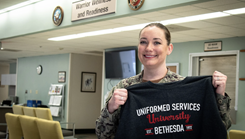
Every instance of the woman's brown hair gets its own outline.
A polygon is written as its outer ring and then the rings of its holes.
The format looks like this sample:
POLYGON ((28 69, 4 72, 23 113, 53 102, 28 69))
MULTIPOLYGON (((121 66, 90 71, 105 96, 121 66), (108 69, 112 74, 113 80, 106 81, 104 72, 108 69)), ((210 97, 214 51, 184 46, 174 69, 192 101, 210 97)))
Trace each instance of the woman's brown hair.
POLYGON ((147 25, 140 31, 139 35, 140 37, 141 33, 145 28, 150 27, 156 26, 157 27, 163 30, 165 35, 165 39, 167 40, 167 45, 170 45, 171 41, 171 35, 167 27, 160 23, 151 23, 147 25))

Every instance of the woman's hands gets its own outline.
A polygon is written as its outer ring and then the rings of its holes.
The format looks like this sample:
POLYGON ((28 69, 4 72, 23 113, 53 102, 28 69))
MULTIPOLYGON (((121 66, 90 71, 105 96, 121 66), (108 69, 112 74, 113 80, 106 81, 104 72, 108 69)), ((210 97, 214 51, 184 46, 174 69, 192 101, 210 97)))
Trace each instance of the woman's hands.
MULTIPOLYGON (((128 97, 128 93, 126 89, 115 89, 113 94, 111 98, 108 103, 108 109, 109 113, 112 113, 119 108, 120 105, 124 105, 128 97)), ((213 83, 213 85, 216 89, 216 93, 220 94, 224 96, 225 94, 225 90, 226 86, 227 76, 220 72, 216 71, 213 74, 212 85, 213 83)))
POLYGON ((128 97, 128 93, 126 89, 115 89, 113 94, 111 98, 108 103, 108 109, 109 113, 112 113, 119 108, 120 105, 124 105, 128 97))
POLYGON ((225 90, 226 86, 227 76, 221 73, 222 72, 215 71, 213 74, 212 85, 213 83, 213 85, 216 89, 216 93, 220 94, 224 96, 225 94, 225 90))

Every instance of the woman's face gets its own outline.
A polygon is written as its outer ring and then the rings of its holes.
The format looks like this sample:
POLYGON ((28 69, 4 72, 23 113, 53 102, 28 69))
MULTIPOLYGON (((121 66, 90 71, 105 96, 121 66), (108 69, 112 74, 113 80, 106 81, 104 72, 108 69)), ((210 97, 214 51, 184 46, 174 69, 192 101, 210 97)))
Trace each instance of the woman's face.
POLYGON ((151 26, 144 29, 143 29, 140 35, 138 49, 138 55, 139 59, 146 69, 147 68, 157 68, 161 66, 165 66, 165 60, 167 55, 169 55, 172 51, 172 49, 173 47, 171 43, 168 47, 167 42, 167 41, 165 38, 165 34, 163 30, 155 26, 151 26))

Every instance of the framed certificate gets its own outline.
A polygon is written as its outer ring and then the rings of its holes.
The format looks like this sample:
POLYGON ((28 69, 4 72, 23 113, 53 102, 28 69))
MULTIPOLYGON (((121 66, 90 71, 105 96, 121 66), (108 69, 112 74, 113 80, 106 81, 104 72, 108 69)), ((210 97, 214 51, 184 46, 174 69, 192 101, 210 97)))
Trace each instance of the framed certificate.
POLYGON ((61 83, 65 83, 66 79, 66 72, 64 71, 59 71, 58 74, 58 82, 61 83))

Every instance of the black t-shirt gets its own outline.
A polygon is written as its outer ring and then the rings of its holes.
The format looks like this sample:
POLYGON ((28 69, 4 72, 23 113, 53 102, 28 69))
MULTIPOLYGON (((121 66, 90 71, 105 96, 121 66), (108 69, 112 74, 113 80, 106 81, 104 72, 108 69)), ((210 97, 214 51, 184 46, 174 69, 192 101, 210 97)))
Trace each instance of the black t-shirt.
POLYGON ((215 94, 216 94, 212 84, 212 76, 200 76, 198 77, 186 77, 184 80, 170 83, 160 83, 156 84, 151 82, 142 83, 130 86, 127 88, 128 92, 128 98, 125 104, 121 108, 120 120, 115 139, 142 139, 146 138, 177 139, 226 139, 227 134, 226 129, 221 119, 216 102, 215 94))

